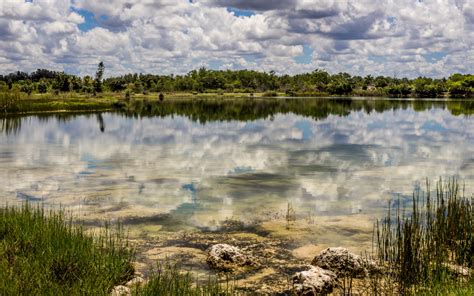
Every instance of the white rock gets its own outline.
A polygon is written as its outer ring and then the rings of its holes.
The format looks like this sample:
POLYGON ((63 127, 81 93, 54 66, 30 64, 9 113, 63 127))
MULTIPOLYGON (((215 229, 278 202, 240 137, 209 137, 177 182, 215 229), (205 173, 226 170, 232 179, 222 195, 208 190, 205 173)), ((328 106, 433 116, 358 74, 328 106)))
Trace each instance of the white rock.
POLYGON ((443 265, 457 276, 469 277, 471 275, 471 271, 469 268, 457 265, 446 263, 443 264, 443 265))
POLYGON ((130 287, 129 289, 128 287, 121 285, 114 287, 110 295, 113 296, 126 296, 131 295, 130 287))
POLYGON ((226 244, 216 244, 209 248, 208 255, 206 260, 211 268, 223 271, 229 271, 238 267, 244 267, 242 266, 252 265, 252 261, 250 257, 242 253, 242 251, 237 247, 226 244))
POLYGON ((323 295, 331 293, 337 284, 337 278, 336 274, 331 271, 322 269, 321 267, 308 266, 308 270, 302 271, 297 273, 293 278, 293 292, 297 295, 323 295))
POLYGON ((339 276, 347 276, 360 278, 367 276, 368 273, 373 273, 380 272, 380 269, 374 261, 363 258, 361 256, 351 253, 348 249, 340 247, 332 247, 324 250, 312 260, 311 265, 332 271, 339 276))
POLYGON ((125 284, 126 287, 130 287, 138 285, 142 285, 145 281, 141 276, 136 276, 125 284))

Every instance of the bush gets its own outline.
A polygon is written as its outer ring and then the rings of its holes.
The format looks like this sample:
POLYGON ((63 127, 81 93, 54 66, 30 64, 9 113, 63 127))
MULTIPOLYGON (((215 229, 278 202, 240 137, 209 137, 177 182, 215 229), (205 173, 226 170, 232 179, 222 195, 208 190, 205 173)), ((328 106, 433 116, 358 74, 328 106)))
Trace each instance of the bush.
POLYGON ((263 95, 263 97, 277 97, 278 95, 278 93, 274 91, 268 91, 270 92, 265 92, 263 95))
POLYGON ((37 86, 37 88, 38 92, 42 94, 47 92, 48 90, 48 85, 44 82, 40 82, 37 86))

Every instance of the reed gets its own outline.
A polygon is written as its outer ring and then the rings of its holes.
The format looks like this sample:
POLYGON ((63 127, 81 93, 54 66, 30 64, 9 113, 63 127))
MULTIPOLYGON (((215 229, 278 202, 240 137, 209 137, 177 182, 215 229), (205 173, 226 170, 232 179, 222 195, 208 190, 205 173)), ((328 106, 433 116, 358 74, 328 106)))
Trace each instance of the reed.
POLYGON ((377 258, 388 266, 390 276, 395 282, 399 293, 404 295, 411 294, 432 293, 441 287, 463 286, 467 283, 467 290, 474 289, 472 277, 467 280, 456 276, 452 266, 464 267, 472 270, 474 261, 474 206, 473 198, 465 197, 464 190, 455 179, 444 181, 440 179, 436 185, 436 190, 432 192, 428 180, 425 192, 418 190, 413 193, 411 206, 408 210, 401 206, 399 201, 394 208, 389 208, 387 216, 376 224, 374 234, 374 244, 377 258))
POLYGON ((108 226, 94 236, 88 236, 82 227, 73 224, 72 219, 67 217, 64 211, 47 211, 41 206, 33 207, 27 203, 19 207, 7 207, 0 209, 0 279, 0 295, 107 295, 114 286, 125 282, 133 276, 134 270, 132 263, 134 259, 134 252, 129 248, 121 230, 112 230, 108 226))
POLYGON ((179 270, 177 266, 169 262, 165 262, 157 264, 157 269, 152 273, 146 285, 135 289, 132 294, 138 296, 152 296, 156 295, 171 296, 177 295, 188 296, 216 296, 235 295, 236 291, 234 291, 233 285, 229 284, 228 278, 224 283, 220 283, 218 278, 210 275, 205 282, 201 283, 188 272, 184 273, 179 270))
MULTIPOLYGON (((87 234, 84 228, 73 221, 71 216, 66 214, 64 210, 48 211, 41 205, 33 207, 28 202, 19 207, 8 206, 0 209, 0 295, 108 295, 115 286, 124 284, 134 277, 133 262, 135 258, 135 252, 129 245, 123 234, 123 230, 120 225, 113 229, 107 224, 94 234, 87 234)), ((191 273, 183 273, 176 266, 168 263, 159 264, 157 269, 151 273, 147 284, 132 291, 134 295, 203 295, 230 295, 234 293, 233 286, 227 281, 220 283, 218 278, 210 275, 206 281, 198 282, 191 273)))
POLYGON ((286 229, 289 230, 290 230, 291 223, 296 221, 296 212, 293 207, 291 203, 288 203, 287 205, 287 209, 285 217, 286 223, 286 229))
POLYGON ((20 92, 18 91, 14 91, 10 92, 0 92, 0 113, 6 113, 11 112, 16 110, 17 105, 21 98, 20 92))

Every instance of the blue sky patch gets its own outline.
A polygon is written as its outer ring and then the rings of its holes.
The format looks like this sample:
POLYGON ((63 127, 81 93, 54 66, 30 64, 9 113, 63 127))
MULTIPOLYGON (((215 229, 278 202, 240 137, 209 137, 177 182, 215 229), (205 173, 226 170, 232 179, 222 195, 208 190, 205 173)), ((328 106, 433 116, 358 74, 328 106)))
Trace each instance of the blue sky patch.
POLYGON ((435 63, 440 60, 446 56, 447 56, 447 53, 445 52, 440 51, 438 52, 431 52, 427 54, 424 54, 423 56, 426 60, 427 62, 431 63, 435 63))
POLYGON ((221 65, 222 67, 224 63, 222 61, 218 60, 210 60, 208 64, 210 69, 212 69, 216 70, 220 69, 221 65))
POLYGON ((244 58, 247 62, 251 63, 256 62, 258 58, 257 55, 251 54, 249 55, 245 55, 244 58))
POLYGON ((368 55, 368 60, 373 61, 379 63, 383 63, 387 62, 387 58, 383 56, 371 55, 369 57, 368 55))
POLYGON ((96 19, 94 14, 91 12, 87 10, 83 9, 79 9, 71 8, 72 10, 73 11, 84 17, 85 21, 84 23, 78 25, 79 29, 84 32, 86 32, 93 29, 93 28, 98 27, 100 26, 96 19))
POLYGON ((235 16, 240 17, 249 17, 255 15, 255 12, 247 10, 243 10, 232 8, 228 8, 226 9, 230 12, 233 12, 235 16))
POLYGON ((313 49, 309 46, 309 45, 305 44, 303 46, 303 54, 295 58, 295 61, 299 64, 310 64, 312 60, 313 49))

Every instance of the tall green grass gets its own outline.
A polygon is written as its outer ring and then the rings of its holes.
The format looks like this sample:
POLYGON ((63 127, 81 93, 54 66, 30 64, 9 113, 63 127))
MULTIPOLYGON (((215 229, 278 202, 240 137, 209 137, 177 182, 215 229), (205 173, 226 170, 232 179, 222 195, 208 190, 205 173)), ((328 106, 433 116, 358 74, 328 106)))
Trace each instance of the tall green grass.
POLYGON ((18 91, 13 91, 9 92, 0 92, 0 113, 6 113, 10 112, 15 109, 17 105, 21 98, 20 92, 18 91))
POLYGON ((46 211, 41 206, 33 207, 25 203, 22 207, 8 207, 0 209, 0 295, 108 295, 114 286, 125 282, 133 276, 134 271, 132 263, 134 259, 134 254, 124 239, 121 231, 112 231, 107 227, 101 232, 94 236, 88 236, 82 227, 74 225, 71 220, 66 217, 64 211, 46 211))
POLYGON ((413 194, 411 208, 405 209, 398 203, 394 209, 389 209, 388 214, 382 221, 377 222, 374 240, 378 259, 388 265, 390 278, 395 282, 399 294, 430 294, 439 292, 447 288, 452 292, 456 286, 461 291, 474 291, 474 284, 471 278, 466 280, 461 277, 457 277, 447 264, 470 268, 474 268, 474 205, 473 198, 465 197, 464 191, 456 180, 443 181, 439 180, 436 185, 435 195, 432 196, 429 181, 426 185, 426 192, 417 191, 413 194))
MULTIPOLYGON (((0 208, 0 295, 109 295, 113 287, 124 284, 134 277, 133 261, 136 255, 125 239, 121 228, 111 230, 110 226, 105 225, 101 230, 93 234, 87 233, 84 228, 74 223, 70 217, 63 210, 55 211, 47 211, 40 205, 34 207, 27 203, 19 207, 11 207, 0 208)), ((208 281, 201 284, 189 273, 183 273, 174 265, 166 263, 160 265, 150 276, 147 284, 132 290, 132 295, 203 295, 231 295, 232 291, 228 283, 221 284, 216 277, 209 276, 208 281)))

